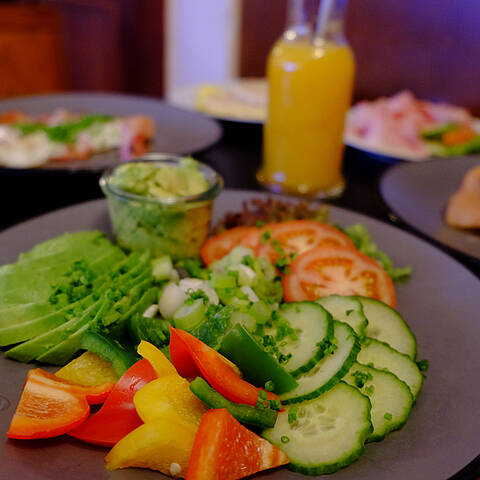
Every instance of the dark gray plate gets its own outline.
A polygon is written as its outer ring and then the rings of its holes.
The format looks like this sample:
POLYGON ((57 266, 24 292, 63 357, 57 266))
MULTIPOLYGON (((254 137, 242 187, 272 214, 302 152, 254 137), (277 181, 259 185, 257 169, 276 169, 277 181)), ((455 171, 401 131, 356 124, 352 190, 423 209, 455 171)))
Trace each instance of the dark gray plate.
POLYGON ((443 217, 447 202, 450 196, 457 191, 464 175, 471 167, 480 164, 480 156, 437 159, 421 163, 399 165, 387 171, 381 179, 380 187, 381 193, 385 201, 394 213, 407 223, 421 232, 439 242, 474 258, 480 261, 480 234, 451 228, 444 224, 443 217))
MULTIPOLYGON (((414 268, 414 275, 408 284, 398 286, 398 308, 417 335, 419 358, 427 358, 430 362, 430 368, 420 396, 407 424, 401 431, 393 433, 382 442, 367 445, 365 454, 351 466, 334 474, 331 479, 370 480, 375 478, 394 480, 436 480, 448 478, 466 465, 480 453, 480 416, 478 410, 480 399, 478 339, 480 335, 480 324, 478 320, 478 299, 480 295, 480 281, 450 257, 421 240, 400 230, 364 216, 331 206, 331 219, 343 225, 361 222, 367 226, 380 246, 391 254, 395 262, 400 265, 411 264, 414 268)), ((106 449, 87 446, 67 437, 39 442, 0 440, 0 462, 3 478, 50 479, 60 476, 71 480, 96 479, 155 479, 164 478, 159 474, 144 470, 129 469, 110 473, 105 470, 103 459, 106 449)), ((106 203, 102 199, 58 211, 20 225, 0 234, 0 264, 15 260, 18 253, 27 250, 37 243, 64 232, 97 228, 110 232, 106 203)), ((0 361, 0 394, 3 398, 0 408, 0 432, 6 432, 17 402, 29 366, 8 360, 1 356, 0 361)), ((217 218, 226 211, 240 209, 242 201, 263 194, 228 190, 217 200, 215 214, 217 218)), ((255 477, 281 480, 308 478, 281 469, 255 477)))
MULTIPOLYGON (((53 94, 13 98, 0 101, 0 113, 9 110, 20 110, 30 114, 36 114, 50 112, 57 108, 63 108, 75 112, 91 112, 118 115, 126 115, 145 114, 154 118, 156 125, 156 132, 151 151, 182 154, 193 153, 204 149, 218 141, 221 135, 221 128, 218 123, 202 115, 190 112, 170 106, 157 99, 137 96, 90 92, 75 93, 53 94)), ((92 170, 100 170, 117 164, 120 159, 118 152, 114 151, 96 155, 85 161, 65 162, 52 162, 38 168, 47 169, 92 170)))

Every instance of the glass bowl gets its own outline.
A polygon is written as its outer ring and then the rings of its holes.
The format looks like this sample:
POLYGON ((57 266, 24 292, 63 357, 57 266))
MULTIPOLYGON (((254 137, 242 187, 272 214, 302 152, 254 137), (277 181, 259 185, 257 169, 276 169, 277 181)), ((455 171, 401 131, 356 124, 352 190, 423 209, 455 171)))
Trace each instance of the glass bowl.
MULTIPOLYGON (((109 212, 114 234, 117 242, 122 248, 132 251, 150 251, 153 256, 169 254, 173 259, 198 257, 202 245, 207 237, 211 219, 214 200, 223 189, 223 179, 217 172, 204 163, 197 162, 199 170, 207 181, 208 187, 204 192, 194 195, 159 198, 135 194, 122 190, 110 181, 116 169, 126 164, 124 163, 104 172, 100 180, 100 186, 108 201, 109 212)), ((144 162, 153 163, 159 167, 170 166, 181 168, 182 156, 155 153, 151 153, 127 163, 135 163, 144 162)))

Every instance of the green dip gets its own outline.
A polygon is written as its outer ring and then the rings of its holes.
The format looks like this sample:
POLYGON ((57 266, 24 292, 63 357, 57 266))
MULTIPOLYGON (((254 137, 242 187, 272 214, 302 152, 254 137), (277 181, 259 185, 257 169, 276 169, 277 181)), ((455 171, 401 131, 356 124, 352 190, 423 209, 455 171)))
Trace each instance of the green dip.
POLYGON ((168 254, 175 258, 197 257, 201 247, 207 236, 212 212, 213 200, 220 191, 222 184, 221 178, 210 168, 189 157, 183 158, 174 158, 174 160, 133 161, 119 166, 110 174, 105 174, 99 182, 108 200, 110 215, 115 236, 119 245, 126 249, 140 251, 148 250, 155 256, 168 254))
POLYGON ((135 162, 124 164, 116 169, 110 180, 111 184, 119 189, 136 195, 140 195, 157 198, 164 198, 179 197, 195 195, 205 192, 208 188, 208 184, 205 178, 198 168, 198 162, 190 157, 186 157, 179 160, 178 166, 165 165, 159 166, 151 162, 135 162))

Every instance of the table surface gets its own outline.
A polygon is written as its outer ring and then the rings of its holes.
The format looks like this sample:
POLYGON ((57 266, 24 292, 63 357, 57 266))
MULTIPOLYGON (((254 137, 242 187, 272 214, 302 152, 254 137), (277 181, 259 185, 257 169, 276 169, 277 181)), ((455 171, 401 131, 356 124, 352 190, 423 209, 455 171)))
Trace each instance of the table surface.
MULTIPOLYGON (((0 217, 0 231, 14 224, 58 208, 93 199, 103 197, 98 184, 99 174, 86 172, 73 173, 69 172, 32 170, 26 171, 5 170, 0 170, 0 199, 2 207, 0 217)), ((347 184, 344 194, 338 199, 325 202, 365 214, 401 228, 420 237, 451 255, 480 278, 480 266, 464 256, 438 244, 434 241, 411 229, 388 210, 380 195, 378 186, 381 175, 390 166, 353 149, 347 148, 345 152, 344 165, 344 173, 347 184)), ((226 188, 260 190, 259 186, 255 179, 255 173, 259 167, 261 159, 262 130, 260 125, 241 124, 223 122, 224 133, 222 138, 217 144, 205 151, 194 155, 200 160, 211 165, 223 176, 226 188)), ((463 480, 480 479, 480 456, 461 472, 453 477, 452 480, 463 480)))

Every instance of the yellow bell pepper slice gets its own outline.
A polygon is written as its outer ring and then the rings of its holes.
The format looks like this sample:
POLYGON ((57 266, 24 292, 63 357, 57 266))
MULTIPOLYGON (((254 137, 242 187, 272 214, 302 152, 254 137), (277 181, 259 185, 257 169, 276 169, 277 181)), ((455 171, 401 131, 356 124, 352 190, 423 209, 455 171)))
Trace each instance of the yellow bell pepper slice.
POLYGON ((156 419, 142 425, 130 433, 118 442, 106 456, 106 469, 111 470, 129 467, 147 468, 159 471, 170 476, 184 478, 187 470, 190 455, 198 426, 184 421, 170 411, 159 415, 156 419))
POLYGON ((166 410, 171 410, 184 420, 197 426, 199 425, 203 415, 207 410, 205 404, 194 395, 189 387, 189 382, 177 374, 159 378, 147 384, 136 393, 134 397, 134 402, 137 412, 142 420, 147 423, 159 417, 163 417, 166 410))
POLYGON ((138 346, 137 349, 138 354, 149 361, 152 366, 157 374, 159 378, 163 376, 169 375, 178 374, 174 366, 162 352, 155 346, 149 342, 142 340, 138 346))
POLYGON ((81 385, 90 386, 95 386, 112 382, 116 383, 119 379, 114 370, 111 362, 90 351, 86 352, 74 359, 56 372, 57 376, 64 379, 81 385))

